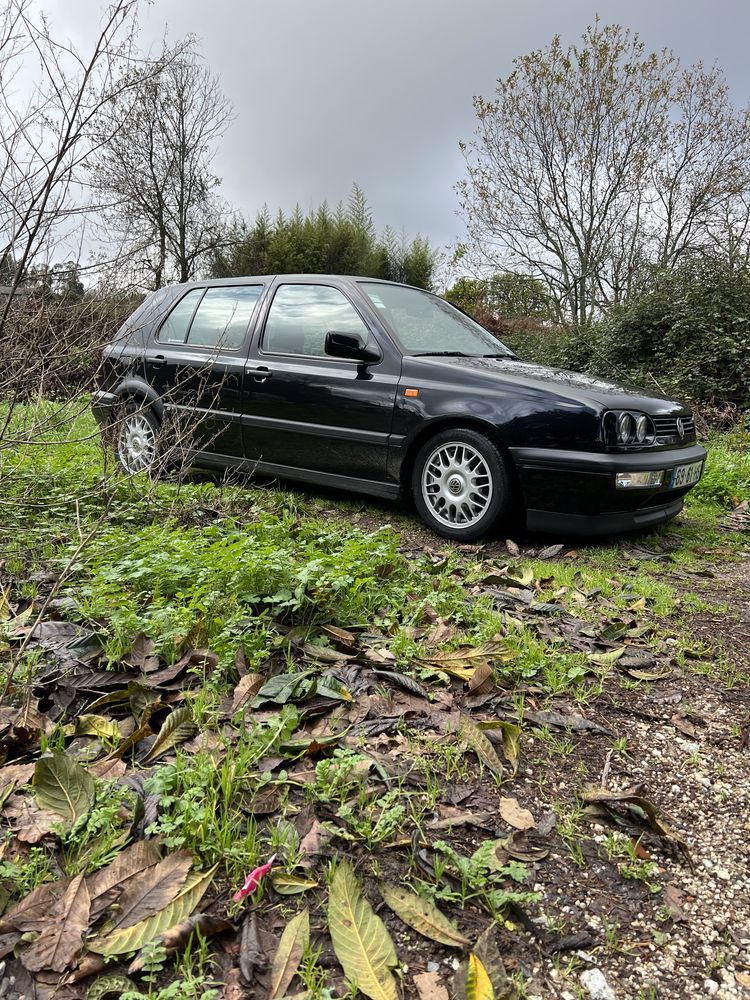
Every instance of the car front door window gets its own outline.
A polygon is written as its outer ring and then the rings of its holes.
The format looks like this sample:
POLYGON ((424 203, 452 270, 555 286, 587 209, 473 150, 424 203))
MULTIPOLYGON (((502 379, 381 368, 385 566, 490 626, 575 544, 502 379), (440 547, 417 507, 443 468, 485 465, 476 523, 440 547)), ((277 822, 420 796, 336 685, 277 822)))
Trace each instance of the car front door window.
POLYGON ((291 355, 299 357, 325 357, 325 341, 327 333, 333 331, 359 334, 366 343, 368 336, 368 331, 361 317, 341 291, 331 286, 312 284, 286 284, 279 287, 272 302, 266 323, 262 345, 262 353, 291 355))

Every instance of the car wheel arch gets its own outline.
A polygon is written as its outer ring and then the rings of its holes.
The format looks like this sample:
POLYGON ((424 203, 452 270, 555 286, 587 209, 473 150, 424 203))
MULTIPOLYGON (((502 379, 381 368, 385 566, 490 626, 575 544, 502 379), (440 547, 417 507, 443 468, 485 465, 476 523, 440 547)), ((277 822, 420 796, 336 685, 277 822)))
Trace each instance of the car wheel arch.
POLYGON ((135 402, 150 405, 160 423, 164 420, 164 405, 162 399, 152 387, 133 378, 122 383, 114 390, 114 394, 119 397, 121 403, 135 402))
POLYGON ((410 485, 414 463, 421 448, 431 438, 444 431, 452 429, 459 430, 463 429, 472 430, 485 435, 498 449, 503 457, 516 486, 518 478, 513 459, 504 436, 496 426, 471 417, 456 416, 436 419, 421 429, 410 442, 400 468, 400 478, 402 489, 407 496, 410 492, 410 485))

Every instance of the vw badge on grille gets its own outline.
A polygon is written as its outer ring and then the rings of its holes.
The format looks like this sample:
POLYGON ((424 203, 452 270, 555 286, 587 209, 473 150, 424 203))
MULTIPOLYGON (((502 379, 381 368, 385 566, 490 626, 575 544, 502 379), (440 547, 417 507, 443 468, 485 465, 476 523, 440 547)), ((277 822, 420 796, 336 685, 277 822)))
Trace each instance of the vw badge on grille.
POLYGON ((685 428, 683 420, 681 417, 677 417, 676 424, 677 433, 680 439, 684 439, 685 435, 685 428))

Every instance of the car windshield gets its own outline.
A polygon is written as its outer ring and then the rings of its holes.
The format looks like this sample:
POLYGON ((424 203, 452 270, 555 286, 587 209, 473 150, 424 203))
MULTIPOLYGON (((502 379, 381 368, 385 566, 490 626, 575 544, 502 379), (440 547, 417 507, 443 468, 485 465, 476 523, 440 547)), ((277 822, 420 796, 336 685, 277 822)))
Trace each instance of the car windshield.
POLYGON ((363 290, 395 335, 398 345, 405 355, 419 356, 514 357, 513 353, 500 341, 473 320, 441 298, 430 293, 409 287, 377 283, 361 282, 363 290))

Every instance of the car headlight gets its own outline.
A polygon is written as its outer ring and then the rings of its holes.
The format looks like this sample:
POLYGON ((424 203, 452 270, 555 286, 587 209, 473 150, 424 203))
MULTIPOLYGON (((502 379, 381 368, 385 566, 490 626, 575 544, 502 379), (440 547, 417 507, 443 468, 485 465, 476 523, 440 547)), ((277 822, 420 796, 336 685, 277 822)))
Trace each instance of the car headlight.
POLYGON ((617 421, 618 431, 618 441, 622 444, 628 444, 635 440, 636 428, 636 421, 632 415, 628 412, 622 412, 619 416, 617 421))
POLYGON ((608 444, 621 446, 647 444, 652 442, 655 436, 655 429, 651 418, 646 414, 636 411, 609 411, 604 416, 604 423, 605 439, 608 444))

